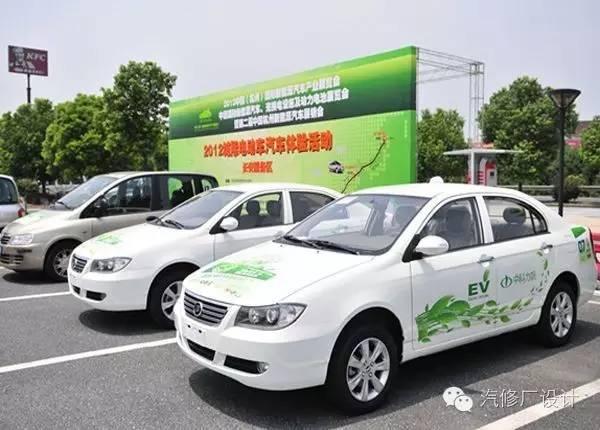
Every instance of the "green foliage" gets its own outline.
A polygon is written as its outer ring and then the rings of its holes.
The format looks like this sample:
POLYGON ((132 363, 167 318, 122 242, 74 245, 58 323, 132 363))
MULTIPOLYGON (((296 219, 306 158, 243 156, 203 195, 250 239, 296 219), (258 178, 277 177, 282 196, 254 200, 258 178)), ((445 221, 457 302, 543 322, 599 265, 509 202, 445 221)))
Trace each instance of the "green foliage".
POLYGON ((426 181, 434 176, 441 176, 446 181, 454 181, 463 182, 466 169, 464 158, 443 155, 444 152, 457 149, 463 149, 467 147, 463 133, 464 120, 457 111, 438 109, 433 113, 428 110, 422 110, 421 118, 417 126, 418 176, 418 181, 426 181))
POLYGON ((21 178, 16 180, 16 181, 20 196, 28 197, 39 193, 39 185, 37 181, 29 178, 21 178))
MULTIPOLYGON (((550 183, 555 173, 550 166, 557 157, 558 149, 557 110, 548 95, 550 88, 543 88, 536 79, 525 76, 517 79, 507 87, 501 89, 492 95, 489 101, 480 112, 479 121, 481 125, 484 141, 493 142, 498 149, 517 149, 523 151, 521 154, 498 157, 501 183, 550 183)), ((577 115, 572 105, 566 116, 566 134, 572 133, 577 123, 577 115)))
POLYGON ((51 102, 46 99, 35 99, 32 104, 24 104, 18 107, 14 113, 10 112, 4 113, 0 119, 0 167, 3 173, 7 173, 17 178, 34 178, 44 183, 51 179, 47 173, 47 162, 42 158, 41 151, 47 128, 54 118, 54 110, 51 102))
MULTIPOLYGON (((580 193, 580 187, 586 183, 585 178, 581 175, 569 175, 565 177, 563 202, 568 202, 577 199, 580 193)), ((558 186, 559 185, 555 184, 553 190, 553 197, 555 201, 558 201, 558 186)))
POLYGON ((106 130, 104 119, 104 103, 102 98, 97 96, 78 94, 73 101, 67 101, 56 106, 55 120, 48 127, 45 141, 43 147, 42 155, 55 174, 64 180, 76 180, 84 176, 88 177, 111 170, 115 170, 112 158, 118 158, 111 155, 105 148, 106 130))
POLYGON ((106 124, 108 128, 107 138, 105 142, 106 149, 111 153, 118 153, 125 164, 131 169, 141 170, 146 169, 152 169, 165 164, 168 105, 176 80, 176 76, 162 70, 155 62, 132 62, 120 67, 114 78, 113 87, 102 91, 106 106, 106 124))
POLYGON ((600 170, 600 116, 598 116, 593 119, 588 128, 585 129, 582 134, 582 141, 581 154, 583 161, 589 170, 588 176, 588 180, 596 182, 595 178, 600 170))

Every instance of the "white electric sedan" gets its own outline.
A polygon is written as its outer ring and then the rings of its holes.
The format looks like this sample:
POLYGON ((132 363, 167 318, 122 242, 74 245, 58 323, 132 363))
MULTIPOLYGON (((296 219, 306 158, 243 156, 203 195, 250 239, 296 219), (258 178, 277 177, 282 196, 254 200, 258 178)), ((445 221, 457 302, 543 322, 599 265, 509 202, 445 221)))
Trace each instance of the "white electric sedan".
POLYGON ((211 189, 189 200, 160 217, 150 217, 147 223, 107 233, 85 242, 73 251, 68 270, 69 289, 74 296, 98 309, 114 311, 148 309, 154 320, 164 327, 173 327, 173 309, 180 292, 183 279, 192 272, 218 258, 282 235, 293 225, 341 195, 327 188, 298 184, 272 183, 248 183, 211 189))
POLYGON ((577 308, 587 302, 596 287, 596 268, 590 232, 586 227, 567 225, 560 216, 536 200, 516 191, 489 187, 441 183, 383 187, 363 190, 342 198, 316 212, 279 239, 236 253, 202 268, 184 280, 182 298, 175 307, 178 346, 189 357, 208 368, 253 387, 272 390, 289 390, 325 384, 334 399, 343 409, 356 413, 371 411, 384 401, 399 363, 527 326, 535 326, 537 338, 550 347, 563 345, 570 339, 576 326, 577 308))

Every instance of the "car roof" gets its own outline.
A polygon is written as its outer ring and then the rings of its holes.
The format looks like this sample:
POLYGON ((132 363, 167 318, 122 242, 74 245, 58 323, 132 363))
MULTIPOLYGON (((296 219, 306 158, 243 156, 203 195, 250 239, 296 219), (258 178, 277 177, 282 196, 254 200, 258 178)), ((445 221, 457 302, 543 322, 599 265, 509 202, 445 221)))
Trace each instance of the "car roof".
POLYGON ((244 192, 244 193, 277 190, 281 189, 294 190, 302 190, 321 191, 330 194, 341 194, 331 189, 324 187, 306 184, 297 183, 275 182, 250 182, 246 183, 241 183, 221 186, 217 189, 226 190, 244 192))
POLYGON ((7 179, 11 181, 14 181, 14 178, 13 177, 8 175, 0 174, 0 178, 7 179))
POLYGON ((522 197, 523 194, 515 190, 505 188, 466 184, 454 183, 414 183, 416 184, 393 185, 370 188, 357 191, 351 194, 384 194, 432 198, 437 196, 450 197, 455 195, 472 194, 500 194, 512 197, 522 197))
POLYGON ((129 176, 148 175, 163 175, 167 174, 178 175, 192 175, 213 176, 202 173, 196 172, 174 171, 119 171, 117 172, 110 172, 99 175, 100 176, 108 176, 113 177, 119 179, 129 176))

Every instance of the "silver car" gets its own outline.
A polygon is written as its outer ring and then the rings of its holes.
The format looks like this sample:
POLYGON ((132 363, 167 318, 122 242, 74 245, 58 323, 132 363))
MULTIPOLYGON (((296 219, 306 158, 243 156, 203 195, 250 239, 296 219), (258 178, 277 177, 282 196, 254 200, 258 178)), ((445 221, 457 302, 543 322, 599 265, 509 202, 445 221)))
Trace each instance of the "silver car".
POLYGON ((26 211, 22 204, 20 203, 17 185, 12 177, 4 175, 0 175, 0 231, 8 224, 16 219, 25 215, 26 211))
POLYGON ((81 243, 95 236, 117 229, 144 222, 149 216, 157 216, 183 202, 193 196, 218 185, 214 177, 195 173, 175 172, 120 172, 95 176, 58 200, 47 209, 34 212, 7 225, 0 236, 0 265, 16 271, 43 271, 49 278, 59 281, 66 281, 69 258, 73 249, 81 243))

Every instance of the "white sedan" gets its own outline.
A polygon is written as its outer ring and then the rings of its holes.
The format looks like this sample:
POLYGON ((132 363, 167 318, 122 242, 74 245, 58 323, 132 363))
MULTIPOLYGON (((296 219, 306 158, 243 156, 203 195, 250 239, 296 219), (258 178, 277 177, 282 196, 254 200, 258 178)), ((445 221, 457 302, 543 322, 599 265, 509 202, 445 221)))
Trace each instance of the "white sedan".
POLYGON ((115 311, 148 309, 154 320, 164 327, 173 327, 173 309, 180 292, 183 279, 195 270, 221 257, 282 235, 293 225, 341 195, 327 188, 298 184, 272 183, 248 183, 212 189, 189 200, 160 217, 150 217, 147 223, 107 233, 85 242, 73 250, 68 270, 69 289, 74 296, 98 309, 115 311))
POLYGON ((456 184, 415 184, 367 189, 348 195, 316 212, 279 239, 243 251, 207 265, 184 280, 182 298, 175 308, 178 345, 188 357, 208 368, 252 387, 273 390, 288 390, 326 384, 334 401, 347 411, 361 413, 375 409, 385 400, 398 363, 532 325, 539 340, 550 347, 568 343, 576 326, 577 308, 589 300, 596 286, 596 268, 590 232, 585 226, 568 226, 560 216, 536 200, 513 190, 456 184))

